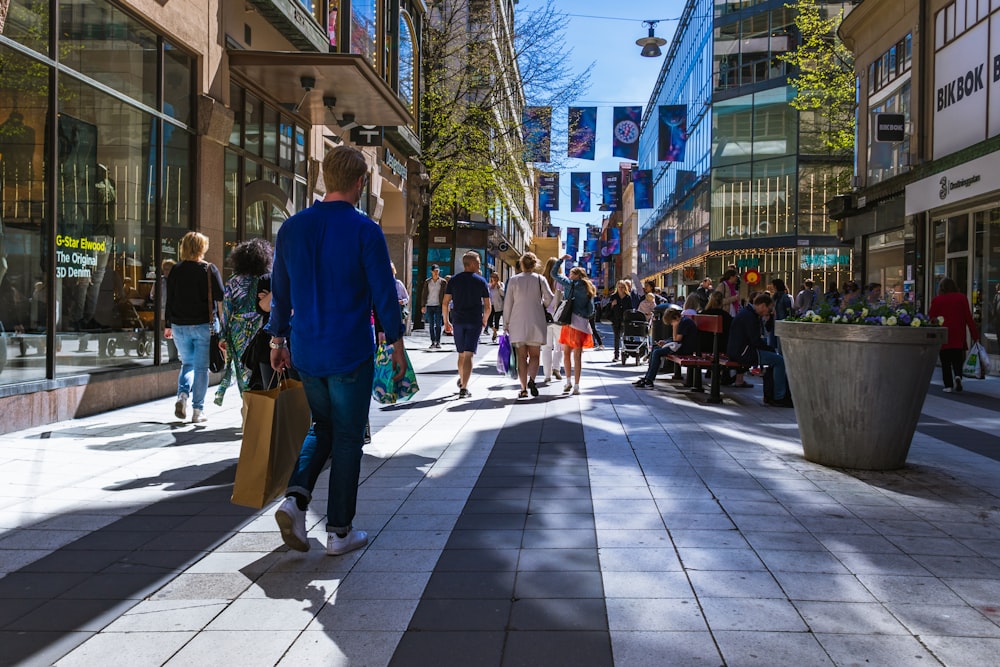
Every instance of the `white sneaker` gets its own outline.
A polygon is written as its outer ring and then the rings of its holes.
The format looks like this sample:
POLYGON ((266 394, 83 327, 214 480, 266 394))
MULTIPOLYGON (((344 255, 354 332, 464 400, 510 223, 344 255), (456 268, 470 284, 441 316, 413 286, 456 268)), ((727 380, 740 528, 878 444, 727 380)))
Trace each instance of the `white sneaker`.
POLYGON ((551 383, 552 379, 552 377, 551 376, 547 376, 543 378, 543 383, 547 384, 551 383))
POLYGON ((564 387, 563 393, 569 393, 573 388, 573 386, 571 382, 567 382, 564 387))
POLYGON ((189 397, 187 393, 180 393, 175 403, 175 417, 182 420, 185 420, 187 415, 186 410, 186 404, 189 397))
POLYGON ((560 380, 563 378, 562 377, 559 370, 557 369, 553 369, 552 374, 552 375, 556 380, 560 380))
POLYGON ((951 387, 944 387, 943 392, 947 393, 951 393, 953 392, 953 388, 951 387))
POLYGON ((368 543, 367 532, 356 530, 352 528, 350 532, 343 538, 339 537, 334 533, 328 533, 327 552, 328 555, 342 555, 362 547, 368 543))
POLYGON ((207 418, 204 414, 203 410, 197 409, 192 410, 192 416, 191 423, 202 423, 207 422, 207 418))
POLYGON ((282 538, 285 544, 292 549, 305 552, 309 550, 309 546, 305 524, 306 511, 299 509, 295 498, 290 496, 284 499, 275 514, 275 518, 280 530, 282 538))
POLYGON ((572 391, 572 395, 579 395, 580 393, 580 386, 578 385, 574 385, 572 391))

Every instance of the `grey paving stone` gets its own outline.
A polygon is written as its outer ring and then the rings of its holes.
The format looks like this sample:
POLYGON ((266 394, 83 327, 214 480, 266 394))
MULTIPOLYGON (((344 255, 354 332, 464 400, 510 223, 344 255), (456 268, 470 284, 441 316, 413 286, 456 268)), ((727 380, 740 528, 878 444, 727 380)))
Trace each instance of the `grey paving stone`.
POLYGON ((903 554, 902 550, 885 537, 871 534, 854 535, 849 533, 813 533, 816 539, 832 552, 836 553, 855 552, 865 554, 903 554))
POLYGON ((727 516, 720 512, 705 514, 696 514, 670 512, 661 514, 663 522, 669 530, 687 529, 694 530, 737 530, 734 522, 727 516))
POLYGON ((208 600, 158 601, 146 600, 138 604, 105 628, 104 632, 122 633, 141 632, 169 632, 200 631, 214 618, 226 608, 228 601, 218 600, 208 600))
POLYGON ((299 633, 283 631, 252 632, 245 631, 219 631, 199 633, 165 664, 171 667, 179 667, 187 665, 220 664, 238 664, 250 667, 268 667, 276 664, 281 657, 296 639, 299 633), (247 651, 248 646, 254 647, 254 651, 247 651))
POLYGON ((529 630, 534 631, 557 630, 608 630, 608 619, 604 601, 600 599, 550 599, 524 598, 515 600, 512 607, 509 625, 510 630, 529 630))
POLYGON ((446 548, 453 549, 511 548, 521 546, 524 530, 499 530, 489 531, 456 529, 450 533, 446 548))
POLYGON ((694 592, 685 573, 680 571, 648 572, 616 572, 602 571, 602 576, 604 584, 606 598, 694 598, 694 592))
POLYGON ((784 590, 788 598, 793 601, 802 600, 874 603, 875 599, 871 594, 857 579, 854 575, 846 574, 834 574, 822 572, 776 572, 775 577, 784 590))
POLYGON ((598 561, 597 550, 592 548, 586 549, 560 548, 556 549, 534 548, 521 549, 520 557, 517 567, 518 571, 524 572, 531 571, 598 571, 600 567, 598 561))
POLYGON ((410 621, 408 629, 423 632, 489 631, 505 631, 510 614, 512 603, 510 599, 492 600, 459 600, 424 600, 420 602, 410 621))
POLYGON ((733 530, 670 530, 670 538, 677 547, 735 548, 745 548, 749 546, 747 541, 739 531, 733 530))
POLYGON ((449 549, 442 552, 433 569, 437 572, 462 571, 513 571, 518 569, 518 559, 521 552, 517 549, 449 549))
POLYGON ((515 598, 587 598, 600 599, 604 597, 603 581, 600 572, 593 571, 571 571, 561 572, 557 571, 529 572, 520 571, 517 575, 514 592, 515 598))
POLYGON ((134 599, 121 602, 106 600, 81 600, 57 598, 46 602, 26 613, 4 626, 3 631, 19 631, 31 634, 51 632, 98 631, 137 603, 134 599))
POLYGON ((58 597, 87 580, 91 576, 85 572, 59 573, 50 573, 42 571, 21 571, 12 573, 0 579, 0 594, 4 598, 21 598, 50 599, 58 597))
POLYGON ((933 577, 925 576, 880 575, 876 574, 857 574, 859 580, 879 601, 893 603, 919 603, 943 605, 962 605, 962 599, 957 595, 943 582, 933 577))
POLYGON ((78 648, 56 663, 60 667, 66 667, 100 665, 110 667, 133 667, 137 665, 150 665, 163 664, 185 644, 195 636, 195 632, 132 631, 127 633, 103 632, 91 638, 78 648))
MULTIPOLYGON (((859 634, 838 634, 816 633, 814 637, 837 664, 884 665, 888 666, 905 665, 928 665, 941 664, 934 656, 925 649, 918 640, 910 636, 859 634)), ((960 662, 950 664, 956 665, 971 664, 960 662)))
POLYGON ((737 570, 741 571, 764 570, 765 566, 755 552, 749 549, 715 548, 678 548, 679 555, 685 569, 690 570, 737 570))
MULTIPOLYGON (((810 633, 798 632, 713 631, 726 664, 750 667, 772 667, 776 665, 808 665, 812 667, 825 667, 835 665, 826 654, 824 649, 810 633)), ((849 662, 836 664, 852 664, 849 662)))
POLYGON ((5 664, 16 665, 52 665, 75 648, 96 634, 94 631, 35 631, 29 632, 0 630, 0 644, 3 648, 3 659, 5 664))
POLYGON ((761 549, 757 553, 768 569, 774 572, 797 572, 839 574, 848 574, 848 571, 840 560, 832 554, 822 551, 765 550, 761 549))
POLYGON ((982 607, 997 607, 1000 599, 1000 581, 978 578, 949 577, 942 580, 944 584, 954 591, 970 604, 982 607))
POLYGON ((995 611, 989 612, 982 608, 977 609, 967 606, 953 606, 918 604, 905 604, 887 603, 887 607, 913 635, 930 636, 1000 638, 1000 614, 995 607, 986 607, 995 611))
POLYGON ((794 605, 799 611, 813 633, 821 633, 892 635, 909 635, 907 628, 896 619, 892 613, 880 603, 812 601, 793 601, 794 605))
POLYGON ((993 637, 986 638, 980 637, 929 636, 922 636, 921 639, 934 655, 946 665, 980 665, 995 664, 1000 651, 1000 639, 993 637))
POLYGON ((172 600, 235 599, 248 588, 251 582, 245 575, 239 573, 183 574, 176 577, 151 596, 154 600, 172 600))
POLYGON ((532 514, 527 516, 523 528, 530 530, 594 529, 594 515, 590 513, 546 513, 544 514, 532 514))
POLYGON ((463 514, 459 516, 455 524, 455 529, 460 530, 519 530, 525 527, 526 517, 524 513, 508 513, 504 514, 463 514))
POLYGON ((424 592, 423 599, 499 599, 510 598, 513 594, 514 587, 515 573, 511 572, 436 572, 432 574, 424 592))
POLYGON ((992 580, 1000 580, 1000 566, 985 558, 974 556, 937 556, 913 554, 912 558, 934 575, 943 578, 976 578, 992 580))
POLYGON ((301 633, 278 664, 284 667, 344 667, 367 664, 380 666, 388 664, 399 640, 403 633, 398 632, 343 631, 333 630, 309 631, 301 633))
POLYGON ((849 571, 856 574, 893 575, 918 576, 930 576, 929 571, 906 554, 872 554, 856 552, 836 553, 837 557, 849 571))
POLYGON ((707 632, 658 632, 618 631, 612 630, 611 635, 615 665, 627 665, 631 667, 662 667, 666 655, 673 664, 695 667, 716 667, 722 664, 722 660, 711 634, 707 632))
POLYGON ((784 599, 786 595, 770 572, 763 571, 688 571, 691 584, 699 597, 779 598, 784 599))
POLYGON ((727 631, 759 631, 765 633, 777 632, 781 633, 788 632, 794 633, 805 632, 807 628, 793 605, 785 599, 721 598, 703 598, 699 599, 710 630, 714 632, 727 631))
POLYGON ((647 598, 612 598, 607 600, 608 623, 612 630, 671 632, 678 631, 707 631, 706 622, 697 601, 693 598, 655 599, 647 598))
POLYGON ((603 572, 654 572, 677 571, 683 568, 675 550, 671 548, 605 548, 599 548, 600 567, 603 572))
POLYGON ((502 663, 503 667, 529 667, 537 665, 586 665, 594 667, 610 667, 614 664, 607 632, 589 632, 567 631, 555 632, 533 631, 512 631, 508 635, 504 650, 504 658, 502 663))

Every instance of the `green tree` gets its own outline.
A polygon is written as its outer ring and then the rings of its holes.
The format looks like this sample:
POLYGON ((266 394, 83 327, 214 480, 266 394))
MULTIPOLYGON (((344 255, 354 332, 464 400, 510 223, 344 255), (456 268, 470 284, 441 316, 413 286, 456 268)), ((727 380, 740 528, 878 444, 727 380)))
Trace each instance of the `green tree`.
POLYGON ((793 67, 795 72, 788 80, 797 92, 790 104, 797 110, 808 113, 818 124, 817 131, 825 148, 834 153, 849 153, 853 151, 855 134, 855 89, 854 56, 836 34, 845 14, 845 5, 840 3, 827 3, 814 0, 798 0, 786 6, 796 11, 795 25, 800 35, 798 48, 777 57, 793 67))
POLYGON ((525 189, 532 181, 523 157, 521 134, 521 111, 525 105, 561 105, 587 88, 589 71, 574 76, 569 67, 564 42, 565 17, 555 10, 553 0, 547 0, 535 10, 518 11, 512 31, 496 17, 499 10, 496 0, 438 0, 430 4, 430 13, 423 41, 422 159, 430 175, 430 225, 447 226, 474 213, 485 214, 507 195, 507 204, 519 208, 524 219, 530 217, 524 202, 525 189))

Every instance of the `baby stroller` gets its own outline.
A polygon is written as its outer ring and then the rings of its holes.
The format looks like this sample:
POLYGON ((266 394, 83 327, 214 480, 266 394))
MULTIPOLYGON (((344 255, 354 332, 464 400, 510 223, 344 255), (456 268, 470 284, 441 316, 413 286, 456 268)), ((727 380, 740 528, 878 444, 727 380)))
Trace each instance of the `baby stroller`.
POLYGON ((623 314, 623 336, 621 358, 622 364, 625 365, 629 356, 633 356, 636 366, 649 352, 649 321, 645 314, 637 310, 629 310, 623 314))

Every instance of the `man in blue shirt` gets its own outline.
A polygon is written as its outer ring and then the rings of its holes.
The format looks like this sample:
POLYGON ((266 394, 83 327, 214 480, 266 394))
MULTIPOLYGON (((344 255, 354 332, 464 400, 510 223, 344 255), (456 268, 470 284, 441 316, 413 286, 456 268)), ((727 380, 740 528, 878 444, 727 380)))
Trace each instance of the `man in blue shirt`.
POLYGON ((727 354, 730 360, 737 361, 748 367, 760 365, 772 367, 774 390, 773 398, 765 396, 765 404, 789 408, 794 407, 789 395, 784 360, 774 349, 763 340, 761 328, 763 318, 769 317, 772 305, 771 296, 765 292, 756 296, 752 303, 740 310, 730 326, 727 354))
POLYGON ((367 420, 374 372, 371 318, 373 304, 391 348, 397 381, 404 376, 407 364, 402 340, 403 328, 386 242, 380 227, 355 209, 366 184, 368 167, 363 155, 353 147, 337 146, 323 160, 323 174, 328 193, 323 200, 284 221, 277 236, 271 284, 272 307, 267 328, 271 335, 271 364, 276 372, 293 366, 287 340, 291 338, 295 367, 301 376, 314 421, 304 441, 296 467, 288 483, 287 496, 275 514, 285 544, 301 552, 309 549, 305 521, 305 512, 318 477, 327 461, 331 461, 327 521, 327 554, 339 555, 367 545, 367 533, 353 528, 364 433, 367 420))
POLYGON ((460 399, 471 395, 467 387, 472 370, 474 354, 477 350, 480 333, 486 328, 491 310, 491 303, 487 281, 479 274, 480 258, 476 251, 467 251, 462 258, 464 272, 457 274, 448 283, 442 305, 445 327, 453 327, 454 340, 459 356, 458 362, 460 399), (449 311, 449 304, 453 304, 453 310, 449 311))

